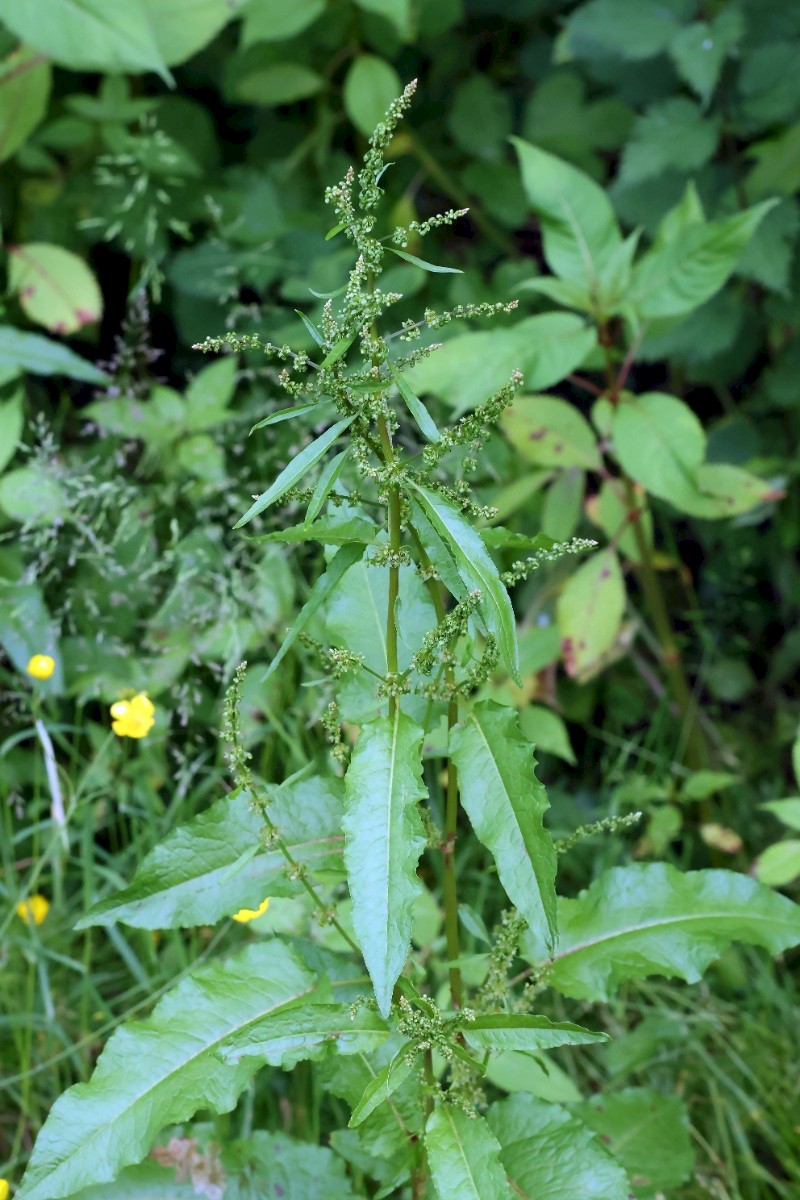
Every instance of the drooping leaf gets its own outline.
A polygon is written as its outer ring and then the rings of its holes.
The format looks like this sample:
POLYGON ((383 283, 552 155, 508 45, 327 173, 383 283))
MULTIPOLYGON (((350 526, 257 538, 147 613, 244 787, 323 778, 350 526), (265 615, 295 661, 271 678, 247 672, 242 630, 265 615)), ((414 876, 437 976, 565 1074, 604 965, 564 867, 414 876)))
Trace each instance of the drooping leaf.
POLYGON ((488 1124, 501 1145, 500 1156, 502 1165, 512 1186, 512 1195, 524 1200, 630 1200, 630 1187, 625 1172, 585 1124, 565 1109, 521 1092, 491 1106, 487 1116, 488 1124))
MULTIPOLYGON (((278 847, 263 848, 263 822, 248 792, 239 792, 216 802, 209 810, 171 832, 144 857, 131 884, 94 906, 76 927, 107 926, 120 922, 140 928, 157 929, 213 924, 243 908, 256 908, 265 897, 295 895, 301 885, 287 877, 286 860, 278 847)), ((269 789, 270 813, 293 857, 312 873, 332 877, 343 873, 341 820, 342 812, 342 789, 339 780, 319 777, 290 779, 279 787, 269 789)))
POLYGON ((445 1103, 437 1103, 426 1124, 425 1141, 430 1169, 439 1200, 511 1200, 511 1192, 499 1159, 500 1146, 483 1117, 470 1118, 464 1111, 445 1103))
POLYGON ((259 429, 291 419, 309 412, 318 407, 318 401, 303 403, 278 410, 255 424, 250 430, 250 434, 259 429))
POLYGON ((455 274, 461 274, 464 272, 460 269, 431 263, 397 247, 389 246, 390 251, 405 261, 430 273, 455 274))
POLYGON ((666 863, 634 864, 608 870, 577 898, 559 901, 559 945, 547 974, 548 982, 564 994, 582 999, 605 1000, 623 980, 654 975, 678 976, 689 982, 697 982, 708 965, 732 942, 761 945, 775 955, 800 942, 800 907, 749 877, 725 870, 707 870, 682 873, 666 863))
POLYGON ((479 535, 461 513, 436 493, 412 482, 412 496, 453 559, 460 579, 468 590, 479 590, 481 594, 480 609, 489 631, 496 638, 503 665, 515 681, 519 683, 519 659, 514 611, 498 571, 479 535))
POLYGON ((353 1111, 349 1124, 352 1128, 358 1126, 399 1087, 414 1068, 415 1064, 412 1043, 407 1042, 368 1084, 360 1100, 353 1111))
POLYGON ((39 1136, 19 1192, 20 1200, 58 1200, 90 1185, 113 1179, 120 1169, 144 1157, 161 1128, 191 1118, 199 1108, 227 1113, 259 1066, 259 1058, 249 1058, 233 1068, 219 1054, 257 1026, 266 1034, 270 1022, 312 996, 317 980, 290 948, 274 940, 252 944, 235 956, 203 966, 177 984, 158 1004, 149 1018, 122 1026, 109 1040, 89 1083, 76 1084, 56 1101, 39 1136))
POLYGON ((440 396, 453 407, 456 415, 472 409, 507 384, 513 369, 522 371, 526 390, 534 392, 551 387, 581 365, 596 345, 596 332, 581 316, 568 313, 546 313, 527 318, 514 327, 490 332, 474 331, 451 338, 435 353, 406 372, 409 383, 418 393, 431 392, 440 396))
POLYGON ((540 395, 522 395, 516 397, 501 419, 502 430, 524 459, 541 466, 568 467, 573 466, 591 470, 599 470, 601 463, 596 438, 584 417, 574 406, 555 397, 540 395))
POLYGON ((654 246, 643 256, 634 269, 629 300, 640 317, 647 319, 683 317, 712 297, 723 285, 732 273, 745 247, 763 219, 778 201, 765 201, 728 218, 694 225, 679 236, 659 246, 654 246))
POLYGON ((577 1116, 600 1137, 630 1178, 633 1193, 637 1200, 655 1200, 689 1180, 694 1162, 694 1155, 685 1105, 677 1095, 664 1096, 650 1088, 631 1088, 618 1093, 597 1095, 575 1107, 577 1116))
POLYGON ((612 646, 621 625, 625 602, 625 590, 618 556, 612 546, 588 558, 569 579, 558 597, 557 614, 565 667, 568 674, 578 678, 595 667, 612 646))
POLYGON ((46 0, 26 0, 22 5, 16 0, 0 0, 0 19, 21 41, 46 55, 58 64, 75 70, 125 72, 155 71, 169 82, 170 76, 157 42, 149 16, 141 0, 127 0, 123 5, 109 4, 104 0, 46 0))
POLYGON ((592 285, 622 240, 614 211, 604 190, 592 179, 576 168, 541 149, 515 137, 511 139, 518 153, 524 186, 530 202, 541 221, 545 256, 552 271, 560 277, 574 282, 592 285))
POLYGON ((500 879, 509 897, 539 937, 552 946, 556 935, 556 905, 555 888, 556 854, 551 837, 543 826, 543 816, 548 806, 545 790, 536 778, 533 747, 520 732, 515 712, 490 700, 476 703, 450 734, 450 754, 457 768, 462 802, 478 838, 494 856, 500 879))
POLYGON ((397 708, 392 717, 379 717, 362 727, 345 778, 346 799, 343 826, 345 837, 345 861, 352 900, 352 921, 376 994, 379 1010, 387 1017, 391 1004, 393 988, 406 960, 410 944, 414 902, 423 888, 416 875, 417 865, 426 841, 417 803, 427 795, 422 784, 420 752, 424 731, 397 708))
POLYGON ((341 547, 329 564, 324 574, 319 577, 313 586, 306 602, 295 618, 286 636, 263 678, 264 681, 272 675, 300 635, 327 599, 334 591, 347 570, 363 556, 366 545, 358 542, 349 542, 341 547))
POLYGON ((480 1014, 464 1028, 464 1036, 468 1045, 477 1050, 511 1050, 532 1053, 562 1045, 577 1045, 609 1040, 609 1035, 588 1030, 569 1022, 551 1022, 547 1017, 528 1014, 499 1013, 486 1015, 480 1014))
POLYGON ((9 158, 23 145, 45 116, 51 87, 52 69, 45 56, 29 48, 16 49, 0 63, 0 163, 9 158))
POLYGON ((145 16, 149 20, 156 43, 165 63, 169 66, 181 64, 210 42, 223 27, 235 18, 249 0, 141 0, 145 16))
POLYGON ((323 456, 340 435, 355 420, 352 416, 337 422, 300 452, 280 473, 271 486, 260 495, 235 525, 235 529, 240 528, 279 499, 303 477, 323 456))
POLYGON ((344 105, 350 119, 359 131, 368 138, 382 120, 390 104, 402 92, 402 84, 396 70, 382 58, 372 54, 361 54, 354 58, 345 78, 343 92, 344 105))
POLYGON ((75 254, 59 246, 40 243, 29 243, 9 248, 9 286, 17 295, 21 306, 31 320, 56 333, 69 334, 98 321, 102 313, 102 299, 96 279, 87 265, 75 254))

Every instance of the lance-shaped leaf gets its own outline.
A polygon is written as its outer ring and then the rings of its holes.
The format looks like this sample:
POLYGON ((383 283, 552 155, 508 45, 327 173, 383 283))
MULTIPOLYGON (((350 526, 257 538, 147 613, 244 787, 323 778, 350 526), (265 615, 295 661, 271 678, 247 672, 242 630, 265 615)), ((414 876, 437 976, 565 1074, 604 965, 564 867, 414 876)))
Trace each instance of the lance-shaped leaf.
POLYGON ((336 423, 301 451, 280 473, 271 486, 257 498, 240 520, 235 524, 234 529, 240 528, 279 499, 303 477, 322 457, 339 436, 355 419, 351 416, 336 423))
POLYGON ((514 680, 519 683, 519 659, 514 612, 507 592, 500 578, 499 573, 479 534, 460 512, 435 492, 412 482, 413 498, 422 510, 428 521, 453 558, 458 575, 469 590, 479 590, 481 594, 480 610, 489 632, 495 637, 503 664, 514 680))
POLYGON ((366 546, 358 542, 350 542, 341 547, 329 564, 325 573, 317 579, 310 592, 307 601, 295 618, 278 652, 273 659, 263 678, 262 682, 271 676, 297 639, 326 600, 334 591, 347 570, 363 556, 366 546))
POLYGON ((615 868, 606 872, 576 898, 559 902, 559 947, 546 973, 547 982, 566 995, 586 1000, 605 1000, 625 980, 653 975, 678 976, 693 984, 733 941, 762 946, 775 955, 800 942, 800 907, 750 877, 725 870, 710 870, 682 873, 668 864, 654 863, 615 868))
POLYGON ((390 246, 391 252, 407 262, 424 270, 431 273, 443 273, 462 274, 462 270, 455 268, 431 263, 403 250, 390 246))
POLYGON ((569 1022, 552 1022, 544 1016, 527 1014, 498 1013, 478 1016, 464 1028, 465 1041, 474 1049, 485 1050, 513 1050, 531 1053, 564 1045, 574 1045, 608 1041, 610 1036, 601 1032, 594 1032, 569 1022))
POLYGON ((13 371, 24 371, 44 376, 59 375, 101 385, 109 382, 109 377, 92 364, 78 356, 65 346, 39 335, 16 329, 10 326, 0 326, 0 369, 9 369, 13 371))
POLYGON ((423 890, 415 871, 426 840, 417 804, 424 796, 420 756, 423 730, 398 709, 392 717, 380 717, 362 726, 345 779, 344 854, 352 903, 352 920, 382 1015, 388 1016, 393 988, 406 960, 411 936, 414 902, 423 890))
MULTIPOLYGON (((78 928, 122 922, 135 927, 157 929, 213 924, 243 908, 256 908, 266 896, 294 895, 301 886, 286 876, 286 859, 278 847, 263 848, 263 822, 246 791, 224 798, 185 825, 174 830, 143 859, 131 884, 94 907, 78 924, 78 928)), ((329 877, 342 871, 342 788, 339 780, 316 777, 290 779, 270 793, 270 813, 293 857, 314 873, 322 872, 329 877)))
POLYGON ((425 1142, 431 1174, 440 1200, 510 1200, 512 1194, 500 1161, 500 1146, 483 1117, 471 1118, 462 1110, 441 1102, 434 1109, 426 1123, 425 1142))
POLYGON ((537 936, 552 946, 556 933, 556 899, 555 890, 556 852, 551 838, 543 824, 543 815, 548 806, 545 789, 536 778, 533 746, 520 731, 515 711, 491 701, 483 701, 476 704, 451 733, 450 754, 457 768, 462 802, 479 840, 493 853, 500 879, 511 901, 515 904, 537 936))
POLYGON ((401 372, 399 372, 393 363, 387 359, 387 365, 401 395, 410 413, 421 431, 429 441, 438 443, 441 439, 441 435, 434 421, 401 372))
POLYGON ((326 500, 336 483, 344 467, 349 454, 349 448, 336 455, 325 465, 316 484, 306 513, 305 522, 308 523, 314 521, 321 511, 326 500))
POLYGON ((395 1092, 416 1065, 411 1042, 407 1042, 368 1084, 349 1121, 351 1127, 358 1126, 395 1092))
POLYGON ((253 944, 229 960, 213 962, 184 979, 161 1000, 148 1019, 123 1025, 110 1039, 89 1082, 75 1085, 57 1100, 39 1136, 18 1195, 21 1200, 59 1200, 93 1184, 112 1180, 121 1168, 143 1159, 161 1128, 190 1118, 200 1109, 223 1113, 230 1111, 262 1060, 249 1057, 236 1067, 228 1064, 220 1054, 258 1025, 264 1035, 268 1022, 312 996, 317 980, 290 948, 275 940, 253 944))
POLYGON ((493 1105, 487 1115, 488 1124, 501 1145, 500 1158, 512 1188, 513 1197, 523 1200, 630 1200, 631 1188, 624 1170, 589 1129, 565 1109, 522 1093, 493 1105))

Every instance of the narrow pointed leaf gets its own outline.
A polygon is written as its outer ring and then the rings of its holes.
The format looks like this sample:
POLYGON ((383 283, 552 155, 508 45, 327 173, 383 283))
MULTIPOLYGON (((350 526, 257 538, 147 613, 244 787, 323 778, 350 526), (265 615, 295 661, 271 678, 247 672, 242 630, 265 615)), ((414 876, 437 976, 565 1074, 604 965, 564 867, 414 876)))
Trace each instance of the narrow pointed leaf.
POLYGON ((314 341, 321 349, 324 345, 324 339, 322 334, 314 324, 301 310, 295 309, 296 314, 301 320, 314 341))
POLYGON ((290 421, 295 416, 301 416, 305 413, 311 413, 312 408, 317 408, 317 400, 307 404, 294 404, 289 408, 279 408, 277 413, 272 413, 257 424, 249 432, 253 433, 257 430, 262 430, 267 425, 278 425, 282 421, 290 421))
POLYGON ((350 450, 346 449, 335 456, 324 467, 316 484, 306 513, 305 522, 309 523, 314 521, 319 514, 327 498, 334 486, 346 462, 350 450))
POLYGON ((583 1123, 562 1107, 542 1101, 523 1092, 493 1105, 487 1115, 488 1124, 501 1145, 500 1157, 516 1200, 630 1200, 632 1190, 625 1172, 599 1140, 583 1123))
POLYGON ((601 1032, 593 1032, 570 1022, 552 1022, 544 1016, 524 1014, 499 1013, 478 1016, 466 1026, 464 1032, 465 1040, 473 1049, 486 1050, 516 1050, 530 1053, 553 1048, 557 1046, 585 1044, 610 1040, 608 1035, 601 1032))
POLYGON ((339 436, 354 420, 353 415, 337 422, 305 448, 286 466, 273 483, 270 488, 259 496, 239 521, 234 526, 235 530, 240 528, 279 499, 303 477, 322 457, 328 449, 339 436))
POLYGON ((546 791, 536 778, 533 746, 520 731, 516 713, 492 701, 483 701, 476 704, 451 733, 450 752, 458 771, 462 802, 478 838, 494 856, 500 879, 509 897, 525 918, 537 937, 552 945, 556 934, 556 901, 555 888, 556 852, 550 835, 543 825, 543 816, 548 806, 546 791))
POLYGON ((407 1042, 370 1082, 353 1112, 349 1124, 352 1127, 358 1126, 398 1088, 414 1068, 415 1062, 411 1054, 412 1042, 407 1042))
POLYGON ((654 975, 677 976, 693 984, 733 941, 762 946, 775 955, 800 943, 800 907, 748 876, 720 869, 682 873, 668 864, 654 863, 615 868, 604 873, 577 898, 559 901, 560 944, 547 973, 547 982, 566 995, 587 1000, 605 1000, 624 980, 654 975))
POLYGON ((414 255, 400 249, 390 246, 389 249, 396 255, 402 259, 430 273, 445 273, 460 274, 464 272, 459 269, 430 263, 414 255))
POLYGON ((333 345, 319 365, 320 370, 331 366, 342 358, 356 339, 358 330, 341 338, 333 345))
POLYGON ((417 803, 424 798, 420 754, 424 731, 398 709, 393 717, 381 717, 362 726, 345 779, 345 862, 353 905, 352 920, 383 1017, 389 1013, 394 985, 406 961, 412 930, 414 901, 423 890, 415 871, 426 841, 417 803))
POLYGON ((125 1166, 141 1160, 162 1128, 191 1118, 200 1109, 223 1113, 231 1110, 260 1063, 252 1058, 233 1068, 220 1054, 258 1024, 264 1030, 266 1023, 313 994, 317 980, 291 949, 275 940, 251 945, 235 957, 209 964, 183 980, 160 1001, 149 1018, 122 1026, 110 1039, 89 1082, 75 1085, 56 1101, 38 1139, 19 1192, 20 1200, 59 1200, 93 1184, 109 1181, 125 1166))
POLYGON ((410 413, 424 435, 430 442, 437 442, 441 440, 441 435, 435 423, 425 407, 413 391, 404 377, 391 361, 387 360, 387 364, 402 397, 410 413))
POLYGON ((510 1200, 512 1194, 500 1161, 500 1145, 483 1117, 471 1118, 464 1111, 445 1104, 438 1104, 429 1118, 426 1126, 425 1141, 431 1173, 440 1200, 510 1200))
POLYGON ((283 642, 263 678, 262 682, 271 676, 316 613, 334 591, 347 570, 363 556, 367 545, 356 542, 349 542, 341 547, 329 564, 324 574, 318 578, 313 586, 306 602, 295 618, 283 642))
MULTIPOLYGON (((295 895, 302 886, 292 881, 286 875, 286 859, 277 847, 263 847, 263 823, 248 792, 239 792, 216 802, 210 809, 170 833, 143 859, 130 885, 94 906, 78 924, 78 928, 121 923, 141 928, 157 929, 212 925, 243 908, 257 908, 265 897, 295 895)), ((290 779, 270 792, 270 812, 293 856, 313 874, 321 871, 327 878, 343 872, 341 823, 342 791, 340 780, 315 777, 290 779)))
POLYGON ((467 589, 481 591, 480 610, 489 632, 496 638, 502 662, 513 679, 519 683, 519 655, 516 634, 515 617, 509 596, 500 578, 499 573, 479 534, 458 510, 437 493, 412 482, 414 499, 453 559, 459 576, 467 589))

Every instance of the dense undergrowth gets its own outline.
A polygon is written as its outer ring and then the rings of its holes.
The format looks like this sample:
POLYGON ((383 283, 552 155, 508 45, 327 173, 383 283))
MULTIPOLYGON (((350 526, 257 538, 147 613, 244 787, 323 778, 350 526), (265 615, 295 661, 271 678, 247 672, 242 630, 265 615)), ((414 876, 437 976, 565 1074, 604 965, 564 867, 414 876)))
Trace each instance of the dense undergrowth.
MULTIPOLYGON (((363 680, 400 671, 376 652, 376 587, 354 571, 264 679, 337 547, 373 542, 386 480, 359 479, 369 440, 326 477, 324 464, 241 531, 232 529, 250 503, 331 424, 333 406, 249 431, 286 405, 280 371, 299 354, 344 370, 355 352, 328 325, 355 257, 345 232, 329 237, 321 194, 340 180, 407 79, 421 80, 411 117, 389 142, 378 233, 388 240, 380 291, 393 294, 391 354, 418 357, 385 379, 414 471, 434 422, 449 435, 520 370, 499 423, 438 459, 471 517, 513 596, 521 659, 492 661, 473 612, 456 631, 475 640, 481 665, 460 695, 513 706, 551 800, 546 828, 570 850, 559 857, 559 893, 573 898, 613 867, 666 863, 691 871, 725 867, 798 898, 799 848, 797 388, 800 93, 791 64, 800 42, 800 18, 782 1, 484 0, 186 4, 186 0, 136 0, 118 19, 92 0, 83 16, 0 0, 0 185, 6 285, 0 335, 0 823, 0 1164, 15 1186, 56 1096, 90 1074, 109 1035, 207 962, 270 938, 308 939, 324 956, 347 948, 300 885, 276 872, 270 907, 252 923, 225 919, 263 899, 249 894, 176 923, 160 913, 75 929, 93 908, 112 910, 145 858, 232 789, 224 697, 240 662, 237 744, 256 780, 275 786, 307 770, 339 775, 380 697, 363 680), (114 735, 110 707, 144 691, 156 721, 141 739, 114 735), (297 540, 291 531, 318 497, 333 542, 297 540), (238 349, 211 360, 192 348, 214 334, 238 349), (54 673, 40 680, 25 672, 32 654, 52 656, 54 673), (598 543, 566 556, 557 549, 575 537, 598 543), (255 348, 267 340, 292 352, 276 360, 255 348), (51 744, 65 820, 46 765, 51 744), (425 227, 439 211, 470 211, 425 227)), ((732 946, 697 985, 631 978, 611 1000, 571 990, 533 996, 538 1014, 611 1033, 611 1045, 497 1054, 480 1086, 491 1103, 528 1093, 585 1121, 623 1162, 637 1197, 791 1199, 800 1183, 798 1125, 796 960, 732 946)), ((262 1070, 231 1110, 158 1137, 159 1157, 86 1197, 253 1195, 270 1185, 296 1200, 419 1189, 419 1160, 391 1190, 405 1159, 375 1114, 357 1131, 345 1128, 366 1081, 351 1057, 262 1070)), ((435 847, 446 822, 446 695, 425 718, 424 786, 431 798, 422 894, 413 905, 414 980, 448 1010, 454 933, 445 920, 447 872, 435 847)), ((459 970, 469 995, 480 994, 511 890, 461 813, 452 869, 459 886, 459 970)), ((351 938, 339 859, 320 866, 326 900, 351 938)), ((401 596, 401 658, 435 622, 431 610, 405 628, 412 594, 401 596)), ((222 886, 247 879, 246 819, 241 846, 222 871, 222 886)), ((510 973, 524 987, 531 961, 512 952, 510 973)), ((406 1121, 416 1102, 407 1082, 398 1104, 406 1121)))

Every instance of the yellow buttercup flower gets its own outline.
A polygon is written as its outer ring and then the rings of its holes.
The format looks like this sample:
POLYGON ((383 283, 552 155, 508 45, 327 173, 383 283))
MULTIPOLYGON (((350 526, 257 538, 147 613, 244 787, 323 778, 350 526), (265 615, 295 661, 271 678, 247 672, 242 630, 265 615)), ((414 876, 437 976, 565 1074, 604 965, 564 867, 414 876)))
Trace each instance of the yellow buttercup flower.
MULTIPOLYGON (((46 897, 37 893, 18 903, 15 910, 18 916, 28 925, 33 924, 39 927, 44 921, 50 908, 50 904, 46 897)), ((0 1200, 4 1199, 0 1188, 0 1200)))
POLYGON ((267 897, 256 910, 244 908, 233 915, 233 920, 242 923, 247 923, 261 916, 267 911, 270 901, 267 897))
POLYGON ((118 736, 139 739, 147 735, 154 724, 154 716, 155 708, 145 692, 139 692, 130 699, 118 701, 111 705, 110 712, 112 719, 112 730, 118 736))
POLYGON ((0 1200, 8 1200, 9 1192, 9 1184, 7 1180, 3 1178, 0 1178, 0 1200))
MULTIPOLYGON (((26 673, 33 678, 40 680, 46 680, 53 674, 55 667, 55 661, 51 656, 44 654, 34 654, 30 659, 26 668, 26 673)), ((1 1191, 0 1193, 0 1200, 4 1200, 1 1191)))

